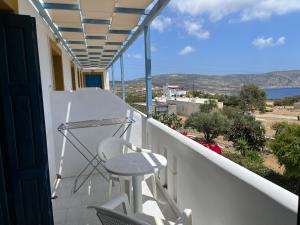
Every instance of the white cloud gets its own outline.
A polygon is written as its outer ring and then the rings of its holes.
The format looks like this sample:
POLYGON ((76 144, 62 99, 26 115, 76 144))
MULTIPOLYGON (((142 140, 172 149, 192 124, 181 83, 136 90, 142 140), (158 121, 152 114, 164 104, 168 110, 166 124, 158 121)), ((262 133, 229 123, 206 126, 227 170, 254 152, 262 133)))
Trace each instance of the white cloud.
POLYGON ((259 48, 275 47, 276 46, 284 45, 286 41, 286 38, 282 36, 283 37, 280 37, 276 40, 275 41, 273 37, 272 37, 267 38, 261 37, 255 39, 255 40, 251 43, 255 46, 259 48))
POLYGON ((181 55, 185 55, 189 54, 196 51, 195 50, 194 48, 190 46, 187 46, 185 47, 180 51, 179 52, 178 54, 181 55))
POLYGON ((151 45, 151 52, 157 52, 158 50, 156 46, 155 45, 151 45))
POLYGON ((142 59, 142 55, 140 54, 129 54, 128 52, 127 57, 129 58, 138 59, 142 59))
POLYGON ((159 16, 157 17, 153 20, 153 21, 151 25, 152 27, 153 28, 159 31, 160 32, 164 32, 164 30, 172 24, 172 21, 170 17, 159 16))
POLYGON ((211 36, 210 35, 209 31, 203 29, 203 25, 202 24, 198 22, 188 21, 184 21, 184 27, 189 35, 191 35, 197 37, 199 39, 207 39, 211 36))
POLYGON ((277 45, 284 45, 286 41, 286 38, 282 36, 283 37, 278 38, 277 43, 277 45))
POLYGON ((207 15, 211 21, 218 21, 229 15, 234 14, 238 14, 241 21, 249 21, 255 19, 266 19, 271 17, 274 15, 282 15, 298 11, 300 11, 300 0, 225 0, 227 1, 221 0, 172 0, 170 4, 177 12, 195 16, 198 15, 207 15))

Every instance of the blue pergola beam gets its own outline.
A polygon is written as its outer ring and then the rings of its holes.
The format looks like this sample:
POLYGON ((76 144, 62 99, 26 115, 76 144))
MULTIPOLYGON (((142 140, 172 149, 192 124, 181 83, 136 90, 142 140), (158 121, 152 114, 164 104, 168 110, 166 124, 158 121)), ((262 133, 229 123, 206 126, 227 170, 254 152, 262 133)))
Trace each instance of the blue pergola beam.
POLYGON ((77 28, 63 27, 58 27, 58 31, 63 32, 83 32, 83 29, 81 28, 77 28))
POLYGON ((88 57, 88 55, 74 55, 77 57, 88 57))
POLYGON ((145 14, 145 10, 144 9, 130 8, 119 7, 115 7, 114 10, 115 13, 119 13, 132 14, 137 14, 141 15, 145 14))
POLYGON ((123 45, 123 42, 105 42, 106 45, 123 45))
POLYGON ((88 49, 103 49, 103 46, 87 46, 88 49))
POLYGON ((113 53, 119 51, 117 50, 112 50, 106 49, 102 51, 108 53, 113 53))
POLYGON ((57 10, 79 10, 79 5, 77 4, 72 4, 56 3, 43 3, 42 6, 44 9, 57 10))
POLYGON ((145 73, 146 91, 146 101, 147 113, 147 117, 151 117, 152 115, 152 85, 151 66, 151 51, 150 32, 150 26, 148 25, 144 27, 144 43, 145 61, 145 73))
POLYGON ((88 40, 88 39, 91 40, 106 40, 106 36, 88 36, 84 37, 88 40))
POLYGON ((114 34, 124 34, 128 35, 131 34, 131 30, 109 30, 109 33, 114 34))
MULTIPOLYGON (((67 50, 70 55, 76 60, 76 58, 72 51, 70 49, 67 45, 67 44, 57 29, 52 22, 51 18, 49 17, 44 8, 44 4, 41 4, 39 0, 31 0, 31 1, 35 6, 39 13, 41 17, 45 19, 49 26, 53 31, 56 36, 59 40, 64 46, 67 50)), ((79 65, 78 59, 77 62, 79 65)))
POLYGON ((121 76, 121 80, 122 94, 122 98, 124 102, 126 100, 125 91, 125 86, 124 71, 123 56, 124 55, 120 55, 120 62, 121 76))
POLYGON ((106 69, 107 69, 120 58, 120 54, 121 56, 135 41, 140 35, 142 33, 143 33, 144 28, 146 25, 150 25, 153 20, 160 12, 169 2, 171 0, 158 0, 156 4, 153 7, 150 12, 145 18, 135 31, 127 42, 114 58, 110 63, 106 69))
POLYGON ((74 52, 86 52, 86 49, 70 49, 74 52))
POLYGON ((90 52, 87 54, 92 55, 99 55, 100 57, 101 53, 95 52, 90 52))
POLYGON ((66 41, 67 44, 85 44, 85 42, 83 41, 74 41, 70 40, 72 41, 66 41))
POLYGON ((84 18, 83 20, 82 18, 82 23, 85 24, 96 24, 101 25, 101 24, 105 25, 109 25, 111 24, 111 20, 101 19, 88 19, 84 18))

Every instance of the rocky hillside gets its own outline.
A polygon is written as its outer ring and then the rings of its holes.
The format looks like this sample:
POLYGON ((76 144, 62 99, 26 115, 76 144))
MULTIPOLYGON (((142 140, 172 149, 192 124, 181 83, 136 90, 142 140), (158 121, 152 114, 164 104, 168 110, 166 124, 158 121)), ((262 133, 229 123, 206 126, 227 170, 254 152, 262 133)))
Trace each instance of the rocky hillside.
MULTIPOLYGON (((251 83, 255 84, 262 88, 270 88, 293 87, 300 87, 300 70, 295 70, 291 71, 279 71, 260 74, 239 74, 219 76, 213 75, 191 74, 168 74, 153 76, 153 86, 161 87, 167 83, 181 86, 187 90, 192 90, 194 85, 194 90, 201 90, 209 92, 220 93, 230 93, 238 91, 241 85, 251 83)), ((145 87, 144 78, 138 78, 140 79, 131 80, 126 82, 126 86, 131 89, 137 89, 145 87)))

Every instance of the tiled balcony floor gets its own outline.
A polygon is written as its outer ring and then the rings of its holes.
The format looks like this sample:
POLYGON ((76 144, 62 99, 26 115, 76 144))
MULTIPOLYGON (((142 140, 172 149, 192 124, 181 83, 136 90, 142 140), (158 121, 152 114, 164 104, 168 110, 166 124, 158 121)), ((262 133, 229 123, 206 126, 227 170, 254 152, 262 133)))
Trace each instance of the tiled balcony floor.
MULTIPOLYGON (((93 175, 77 193, 73 194, 73 190, 74 178, 67 178, 61 179, 55 190, 55 194, 58 198, 52 200, 55 225, 97 225, 101 224, 96 215, 94 210, 86 209, 89 205, 100 206, 107 201, 106 200, 108 191, 108 183, 99 175, 93 175)), ((156 202, 146 182, 143 182, 143 212, 149 215, 168 220, 175 221, 176 215, 158 188, 157 187, 158 197, 156 202)), ((113 195, 114 195, 120 192, 119 184, 116 181, 116 185, 113 188, 113 195)))

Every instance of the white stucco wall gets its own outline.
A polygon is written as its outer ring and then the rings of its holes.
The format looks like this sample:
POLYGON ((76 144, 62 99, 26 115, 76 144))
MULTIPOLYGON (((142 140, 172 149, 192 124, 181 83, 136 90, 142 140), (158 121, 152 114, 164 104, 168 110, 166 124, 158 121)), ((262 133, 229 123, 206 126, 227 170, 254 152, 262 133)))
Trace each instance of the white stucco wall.
MULTIPOLYGON (((47 139, 48 157, 49 163, 50 177, 51 185, 55 179, 56 173, 55 157, 54 146, 54 141, 52 132, 52 126, 51 111, 52 107, 50 101, 50 94, 53 88, 52 62, 51 51, 49 40, 49 38, 54 39, 52 33, 45 22, 41 18, 32 6, 27 0, 19 0, 19 14, 24 15, 29 15, 36 18, 38 46, 39 52, 40 69, 41 73, 41 78, 43 97, 44 110, 45 116, 45 120, 47 139)), ((68 55, 63 48, 61 48, 62 52, 63 66, 64 77, 64 81, 66 89, 70 90, 72 86, 70 64, 71 59, 68 55)))
POLYGON ((153 119, 149 119, 147 123, 147 137, 148 147, 153 151, 167 156, 168 163, 167 170, 161 172, 161 180, 162 184, 167 184, 167 192, 182 212, 184 208, 192 208, 193 225, 280 225, 296 225, 297 217, 298 197, 292 193, 276 185, 210 150, 153 119))
MULTIPOLYGON (((131 117, 136 121, 126 133, 124 137, 125 139, 138 146, 145 146, 145 138, 144 131, 146 130, 144 126, 144 117, 135 111, 118 97, 108 91, 94 88, 84 88, 74 92, 51 92, 52 118, 52 127, 51 134, 54 138, 54 142, 56 169, 56 173, 60 174, 64 177, 71 177, 77 175, 82 168, 87 164, 87 161, 69 144, 57 130, 57 127, 64 122, 72 122, 86 120, 96 120, 108 118, 131 117)), ((96 155, 98 142, 106 137, 110 137, 117 130, 118 126, 114 125, 115 126, 105 126, 98 128, 86 128, 78 130, 73 130, 73 133, 77 135, 80 140, 96 155)))
POLYGON ((109 90, 110 90, 110 85, 109 84, 110 80, 109 73, 108 71, 104 71, 104 78, 105 76, 104 83, 104 89, 109 90))
POLYGON ((71 66, 71 60, 72 60, 66 51, 63 50, 62 53, 62 64, 63 68, 64 82, 64 86, 66 91, 71 90, 72 90, 72 83, 71 66))

